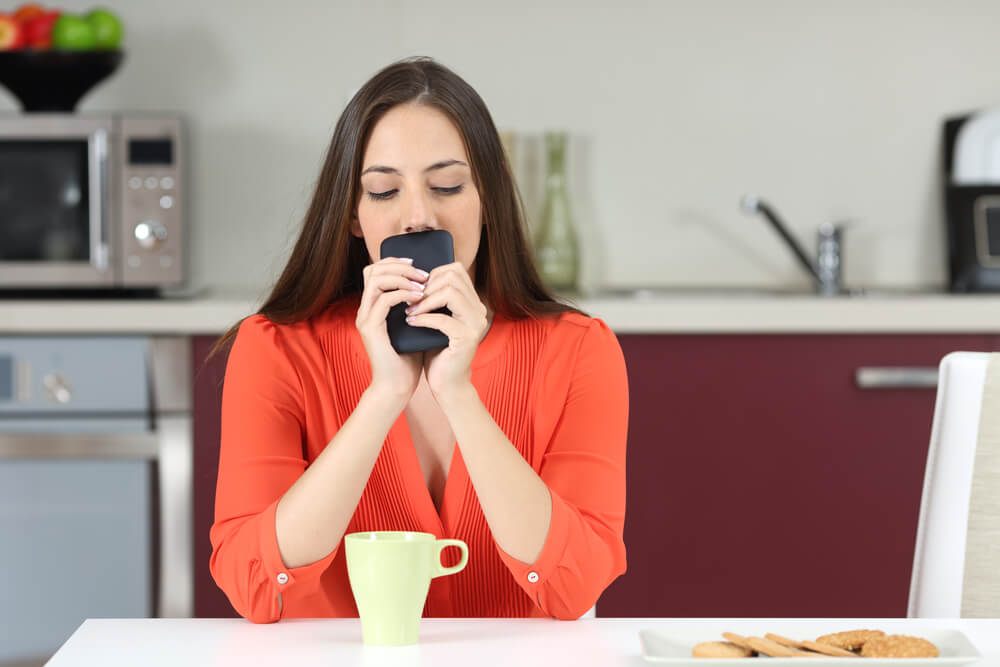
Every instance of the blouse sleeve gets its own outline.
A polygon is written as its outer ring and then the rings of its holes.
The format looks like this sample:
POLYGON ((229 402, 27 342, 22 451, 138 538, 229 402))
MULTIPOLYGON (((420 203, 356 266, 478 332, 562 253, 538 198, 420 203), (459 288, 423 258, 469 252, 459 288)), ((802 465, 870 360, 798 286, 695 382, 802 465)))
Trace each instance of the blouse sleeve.
POLYGON ((607 586, 626 570, 626 551, 623 539, 626 493, 626 470, 625 465, 628 415, 628 384, 623 354, 615 336, 602 321, 594 319, 580 341, 575 357, 566 364, 570 376, 564 404, 544 408, 557 410, 555 425, 542 458, 539 475, 551 492, 552 510, 549 532, 540 555, 534 563, 525 564, 498 548, 502 559, 519 584, 543 612, 552 617, 566 620, 579 618, 593 605, 607 586))
POLYGON ((320 576, 333 560, 337 550, 317 562, 296 568, 286 568, 278 548, 275 526, 275 512, 278 501, 305 470, 303 392, 301 380, 285 350, 279 329, 263 316, 255 315, 242 321, 227 363, 222 397, 221 440, 214 523, 210 533, 213 550, 210 562, 211 574, 239 614, 254 622, 264 623, 278 620, 281 615, 280 594, 291 587, 318 589, 320 576))

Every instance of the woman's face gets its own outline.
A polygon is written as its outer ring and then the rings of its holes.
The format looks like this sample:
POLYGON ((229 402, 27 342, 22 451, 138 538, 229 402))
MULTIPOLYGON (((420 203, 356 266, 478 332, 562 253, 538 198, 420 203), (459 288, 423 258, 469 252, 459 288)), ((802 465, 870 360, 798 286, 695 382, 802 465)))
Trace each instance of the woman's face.
POLYGON ((481 233, 481 211, 479 194, 473 181, 469 160, 460 134, 448 117, 436 109, 418 104, 402 104, 388 111, 374 126, 363 157, 360 198, 352 228, 354 235, 363 238, 372 261, 380 259, 380 246, 383 239, 393 235, 433 229, 446 229, 453 237, 455 257, 474 277, 473 264, 479 245, 481 233))

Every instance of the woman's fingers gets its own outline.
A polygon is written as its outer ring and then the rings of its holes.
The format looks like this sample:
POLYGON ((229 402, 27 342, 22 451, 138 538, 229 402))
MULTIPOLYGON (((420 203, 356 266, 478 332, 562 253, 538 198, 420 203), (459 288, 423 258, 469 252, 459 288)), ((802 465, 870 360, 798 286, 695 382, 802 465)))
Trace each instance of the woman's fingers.
POLYGON ((486 318, 487 312, 485 305, 481 302, 466 272, 458 262, 432 271, 424 290, 424 297, 419 304, 414 304, 408 313, 414 315, 430 312, 441 307, 448 307, 455 318, 473 324, 486 318))
POLYGON ((379 297, 381 293, 392 291, 401 290, 411 291, 423 293, 425 289, 424 283, 412 280, 400 275, 383 274, 374 277, 371 282, 373 295, 372 302, 379 297))
POLYGON ((450 342, 461 339, 463 332, 468 328, 454 318, 440 313, 425 313, 418 315, 407 317, 407 322, 412 326, 436 329, 442 332, 448 337, 450 342))
POLYGON ((359 323, 359 328, 370 326, 380 326, 385 324, 390 309, 395 305, 420 298, 419 293, 406 290, 394 290, 392 291, 384 292, 377 298, 368 315, 365 321, 359 323))
POLYGON ((444 282, 467 288, 473 293, 475 292, 474 286, 470 277, 463 265, 459 262, 453 262, 453 263, 437 267, 431 271, 427 280, 427 286, 430 287, 438 283, 444 282))
POLYGON ((415 315, 436 310, 443 307, 448 307, 454 317, 461 319, 463 315, 470 311, 468 298, 457 289, 449 284, 438 288, 433 294, 425 291, 423 298, 408 309, 408 315, 415 315))
POLYGON ((364 287, 358 313, 360 319, 365 318, 382 292, 399 289, 420 291, 428 276, 427 272, 423 271, 412 266, 412 260, 397 258, 386 258, 375 263, 368 265, 363 271, 364 287))
POLYGON ((425 281, 429 277, 428 273, 412 265, 412 260, 407 258, 387 258, 368 266, 372 271, 373 275, 388 273, 398 274, 413 280, 421 282, 425 281))

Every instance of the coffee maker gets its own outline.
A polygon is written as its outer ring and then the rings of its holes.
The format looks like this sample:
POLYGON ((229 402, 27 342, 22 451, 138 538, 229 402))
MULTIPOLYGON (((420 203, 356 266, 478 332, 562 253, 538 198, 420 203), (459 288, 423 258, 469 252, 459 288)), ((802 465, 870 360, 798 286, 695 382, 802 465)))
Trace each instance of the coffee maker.
POLYGON ((949 119, 944 124, 943 160, 944 172, 944 190, 948 237, 950 289, 954 292, 989 292, 1000 291, 1000 110, 978 112, 949 119))

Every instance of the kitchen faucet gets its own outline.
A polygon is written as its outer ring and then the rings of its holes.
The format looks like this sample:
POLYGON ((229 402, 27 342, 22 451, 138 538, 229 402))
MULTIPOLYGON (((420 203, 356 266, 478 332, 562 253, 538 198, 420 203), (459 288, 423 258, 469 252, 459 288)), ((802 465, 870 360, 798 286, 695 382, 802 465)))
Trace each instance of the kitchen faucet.
POLYGON ((815 262, 810 260, 802 247, 790 233, 773 208, 755 195, 744 195, 741 200, 741 208, 748 214, 759 213, 768 220, 792 251, 801 264, 811 276, 818 294, 824 296, 835 296, 841 292, 842 244, 841 245, 843 226, 826 223, 819 226, 818 234, 817 258, 815 262))

